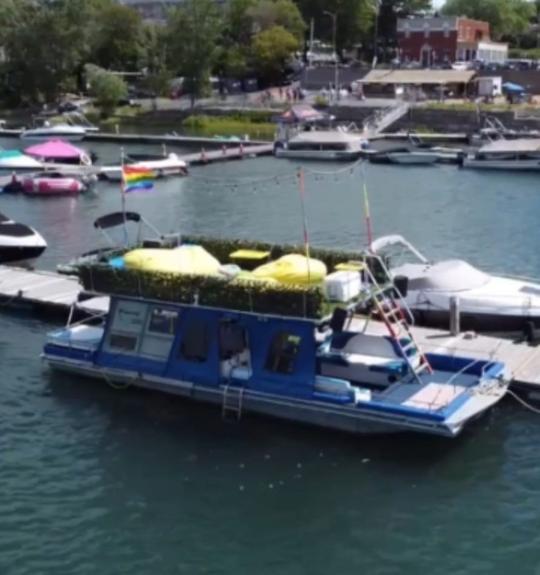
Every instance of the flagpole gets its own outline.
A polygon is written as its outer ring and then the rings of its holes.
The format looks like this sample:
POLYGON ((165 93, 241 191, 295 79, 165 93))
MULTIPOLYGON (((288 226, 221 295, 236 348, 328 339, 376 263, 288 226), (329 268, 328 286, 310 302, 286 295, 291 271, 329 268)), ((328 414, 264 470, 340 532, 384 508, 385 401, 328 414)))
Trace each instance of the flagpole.
POLYGON ((124 173, 125 155, 123 145, 120 149, 121 153, 121 206, 123 216, 124 226, 124 236, 126 249, 128 246, 129 241, 128 234, 126 213, 126 194, 124 177, 124 173))
POLYGON ((370 252, 371 250, 373 239, 372 226, 370 212, 368 192, 366 180, 366 176, 365 171, 364 164, 362 161, 362 172, 363 194, 364 202, 365 222, 367 234, 368 244, 368 248, 370 252))
POLYGON ((310 264, 310 252, 307 219, 305 207, 305 191, 304 172, 302 168, 299 168, 298 173, 299 188, 299 192, 301 204, 301 208, 303 224, 303 231, 304 247, 305 251, 307 268, 308 276, 308 283, 311 283, 310 264))

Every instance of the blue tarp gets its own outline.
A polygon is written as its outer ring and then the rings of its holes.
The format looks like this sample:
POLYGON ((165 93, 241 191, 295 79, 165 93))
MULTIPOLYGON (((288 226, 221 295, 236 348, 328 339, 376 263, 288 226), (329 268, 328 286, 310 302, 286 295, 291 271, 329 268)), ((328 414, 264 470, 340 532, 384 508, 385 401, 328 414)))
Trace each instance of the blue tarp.
POLYGON ((521 93, 525 92, 525 88, 521 85, 510 82, 506 82, 502 84, 502 89, 507 92, 516 93, 521 93))

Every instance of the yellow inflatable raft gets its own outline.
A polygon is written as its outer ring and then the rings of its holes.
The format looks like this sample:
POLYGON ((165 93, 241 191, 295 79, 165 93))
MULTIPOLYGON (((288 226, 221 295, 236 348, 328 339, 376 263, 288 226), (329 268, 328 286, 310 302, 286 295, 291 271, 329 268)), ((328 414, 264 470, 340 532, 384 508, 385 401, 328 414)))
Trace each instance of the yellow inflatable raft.
POLYGON ((275 261, 258 267, 252 272, 254 277, 263 278, 271 278, 285 284, 308 285, 320 284, 327 275, 327 269, 324 263, 319 260, 314 259, 298 254, 291 254, 282 257, 275 261))
POLYGON ((199 245, 184 245, 177 248, 171 249, 166 249, 144 248, 132 250, 124 255, 124 263, 126 268, 147 271, 152 271, 174 273, 202 275, 212 275, 217 274, 220 267, 220 262, 199 245))

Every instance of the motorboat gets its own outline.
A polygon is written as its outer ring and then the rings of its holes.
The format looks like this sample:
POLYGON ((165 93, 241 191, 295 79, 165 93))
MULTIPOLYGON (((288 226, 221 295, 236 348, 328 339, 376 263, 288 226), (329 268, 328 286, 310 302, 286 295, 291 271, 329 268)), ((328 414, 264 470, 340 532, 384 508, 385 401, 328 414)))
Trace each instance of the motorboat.
POLYGON ((15 221, 5 215, 0 213, 0 263, 7 263, 26 262, 34 259, 40 256, 46 248, 47 244, 43 237, 33 228, 24 224, 15 221))
POLYGON ((362 135, 336 129, 337 130, 313 130, 300 132, 286 141, 278 140, 274 146, 275 157, 281 158, 311 160, 352 161, 359 159, 369 142, 362 135))
POLYGON ((460 322, 462 330, 473 330, 479 332, 496 332, 521 333, 531 325, 540 326, 540 283, 529 280, 493 275, 480 270, 465 261, 456 259, 431 262, 413 246, 400 235, 391 235, 378 238, 370 245, 373 252, 388 260, 389 271, 394 280, 399 277, 404 299, 418 324, 445 329, 449 327, 451 305, 458 305, 460 313, 460 322))
POLYGON ((88 184, 76 177, 60 172, 46 171, 24 178, 22 182, 22 192, 29 195, 45 197, 49 196, 70 195, 76 195, 88 189, 88 184))
POLYGON ((317 297, 304 286, 290 287, 304 304, 294 307, 281 301, 282 288, 267 283, 257 286, 250 282, 248 299, 243 284, 227 278, 206 277, 196 280, 193 275, 169 274, 166 287, 152 273, 112 266, 112 261, 86 266, 81 279, 85 289, 111 295, 106 324, 78 323, 48 334, 42 357, 51 369, 115 384, 145 388, 216 405, 223 416, 238 419, 247 412, 358 434, 392 433, 409 431, 452 438, 501 400, 507 391, 506 369, 503 363, 490 360, 477 360, 451 355, 422 353, 407 329, 398 337, 390 328, 387 335, 369 334, 351 322, 354 305, 335 310, 330 318, 314 310, 311 299, 317 297))
POLYGON ((70 141, 79 141, 83 140, 88 130, 82 126, 75 126, 67 124, 59 124, 51 125, 46 122, 43 126, 24 130, 20 135, 21 139, 28 140, 34 140, 45 141, 53 139, 60 139, 70 141))
POLYGON ((109 260, 131 249, 139 247, 172 247, 179 244, 180 240, 179 234, 161 234, 154 225, 137 212, 131 211, 122 211, 105 214, 94 221, 94 228, 100 232, 105 241, 106 245, 86 252, 66 263, 57 265, 57 272, 69 275, 78 275, 81 266, 85 266, 109 260))
MULTIPOLYGON (((188 172, 188 167, 186 162, 174 153, 170 153, 166 156, 159 159, 152 159, 134 162, 126 162, 126 165, 148 169, 153 171, 157 177, 180 176, 185 176, 188 172)), ((122 164, 114 166, 102 166, 99 172, 99 177, 106 180, 111 181, 120 182, 122 178, 122 164)))
POLYGON ((33 145, 25 149, 26 154, 39 160, 44 163, 64 164, 88 166, 92 166, 92 160, 90 156, 86 151, 60 139, 56 139, 33 145))
POLYGON ((43 169, 43 163, 32 157, 23 153, 18 150, 0 150, 0 170, 4 170, 12 172, 35 171, 43 169))
POLYGON ((501 139, 490 142, 482 146, 476 150, 465 155, 462 162, 464 168, 500 170, 531 171, 536 171, 540 170, 540 138, 520 138, 512 140, 501 139))
POLYGON ((412 165, 416 166, 421 165, 432 165, 439 162, 439 158, 437 153, 429 151, 408 151, 404 152, 390 152, 385 155, 391 164, 412 165))

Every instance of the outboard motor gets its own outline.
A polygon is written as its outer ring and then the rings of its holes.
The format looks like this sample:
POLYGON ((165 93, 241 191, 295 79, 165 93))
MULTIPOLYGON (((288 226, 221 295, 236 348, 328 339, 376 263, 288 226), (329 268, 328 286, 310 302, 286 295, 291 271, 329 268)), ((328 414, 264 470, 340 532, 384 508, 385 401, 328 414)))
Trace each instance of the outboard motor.
POLYGON ((401 295, 404 299, 407 296, 408 292, 408 284, 409 280, 407 276, 395 276, 393 282, 394 286, 396 289, 401 295))
POLYGON ((335 308, 333 312, 332 317, 330 321, 330 327, 333 333, 338 333, 342 332, 346 321, 348 317, 348 311, 342 308, 335 308))

